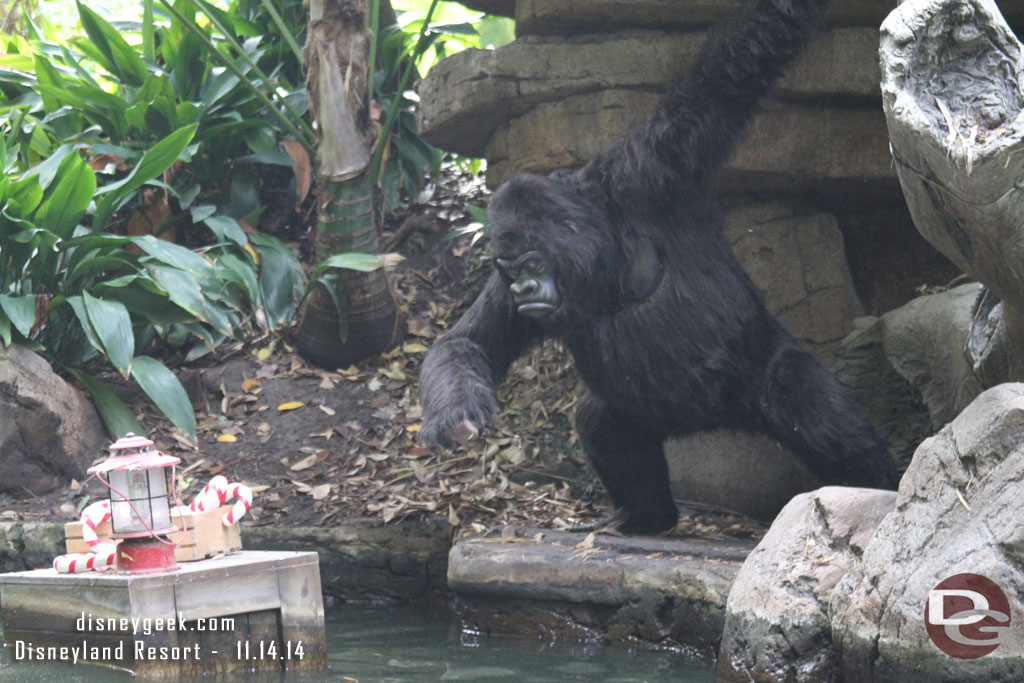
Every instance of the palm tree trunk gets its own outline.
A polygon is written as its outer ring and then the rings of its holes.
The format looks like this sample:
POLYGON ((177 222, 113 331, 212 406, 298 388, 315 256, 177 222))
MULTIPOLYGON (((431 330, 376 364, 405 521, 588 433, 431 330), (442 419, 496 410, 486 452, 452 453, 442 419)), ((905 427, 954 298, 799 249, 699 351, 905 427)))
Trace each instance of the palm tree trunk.
MULTIPOLYGON (((310 21, 306 46, 307 88, 313 116, 317 123, 318 219, 315 252, 317 262, 339 252, 378 252, 380 218, 373 199, 374 183, 367 173, 374 134, 366 98, 369 43, 365 0, 310 0, 310 21)), ((333 296, 321 285, 311 292, 299 313, 296 345, 301 355, 319 366, 341 368, 383 351, 397 341, 399 322, 397 304, 383 270, 367 273, 338 269, 343 311, 340 315, 333 296)))

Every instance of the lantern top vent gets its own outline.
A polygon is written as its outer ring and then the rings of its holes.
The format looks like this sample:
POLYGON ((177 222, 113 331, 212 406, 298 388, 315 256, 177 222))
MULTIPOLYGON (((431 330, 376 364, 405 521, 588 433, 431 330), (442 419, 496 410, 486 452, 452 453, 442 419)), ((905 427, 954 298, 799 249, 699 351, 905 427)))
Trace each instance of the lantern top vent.
POLYGON ((166 455, 151 449, 153 442, 145 437, 130 433, 110 446, 110 450, 114 455, 106 460, 87 469, 89 473, 104 473, 112 471, 123 471, 160 468, 180 464, 180 458, 166 455))

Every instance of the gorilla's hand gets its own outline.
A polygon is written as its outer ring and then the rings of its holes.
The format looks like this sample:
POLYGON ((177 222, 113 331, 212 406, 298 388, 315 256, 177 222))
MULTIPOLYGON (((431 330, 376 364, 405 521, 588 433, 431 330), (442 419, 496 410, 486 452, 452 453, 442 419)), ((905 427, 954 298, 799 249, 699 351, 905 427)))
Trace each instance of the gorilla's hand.
POLYGON ((418 435, 418 442, 427 447, 441 446, 449 448, 464 444, 479 435, 483 429, 495 424, 496 406, 492 395, 486 394, 483 401, 468 405, 447 407, 428 414, 424 420, 418 435))

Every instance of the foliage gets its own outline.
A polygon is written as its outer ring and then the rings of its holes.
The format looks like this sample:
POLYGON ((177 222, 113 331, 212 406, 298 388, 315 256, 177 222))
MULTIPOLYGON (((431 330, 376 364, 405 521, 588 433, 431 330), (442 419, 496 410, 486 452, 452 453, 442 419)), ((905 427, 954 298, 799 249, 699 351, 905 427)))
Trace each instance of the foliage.
MULTIPOLYGON (((252 82, 268 41, 254 33, 259 13, 227 17, 232 39, 241 49, 232 56, 211 27, 195 31, 196 3, 178 0, 170 14, 154 15, 151 1, 142 24, 111 24, 83 4, 77 5, 86 38, 63 45, 48 43, 26 15, 31 42, 12 36, 4 39, 0 85, 0 280, 0 341, 29 343, 63 366, 76 367, 101 354, 126 377, 132 377, 177 426, 194 436, 194 417, 183 388, 165 367, 147 355, 158 342, 196 358, 230 337, 245 339, 289 323, 303 288, 301 267, 285 246, 270 236, 245 232, 242 223, 256 224, 264 206, 256 166, 292 166, 302 148, 280 146, 285 133, 252 82), (199 252, 160 238, 176 232, 199 247, 199 252), (130 45, 122 34, 134 30, 143 34, 142 47, 130 45)), ((125 428, 124 412, 93 382, 86 382, 114 435, 125 428)), ((278 80, 273 95, 279 104, 305 109, 304 91, 278 80)))

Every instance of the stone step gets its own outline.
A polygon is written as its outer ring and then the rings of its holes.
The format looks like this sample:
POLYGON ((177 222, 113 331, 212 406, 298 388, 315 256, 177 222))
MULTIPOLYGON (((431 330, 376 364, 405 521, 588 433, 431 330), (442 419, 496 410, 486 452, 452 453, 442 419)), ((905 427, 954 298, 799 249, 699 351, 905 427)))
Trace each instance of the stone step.
POLYGON ((713 540, 699 539, 595 536, 592 547, 587 547, 586 534, 507 526, 485 537, 460 539, 449 554, 448 587, 458 598, 463 615, 476 626, 489 632, 552 636, 583 640, 606 637, 613 640, 640 640, 714 654, 724 626, 725 600, 742 562, 756 544, 751 540, 713 540))
MULTIPOLYGON (((616 120, 626 123, 638 119, 649 108, 665 85, 694 59, 706 35, 702 30, 679 33, 655 31, 627 31, 610 35, 587 35, 571 37, 525 37, 496 50, 468 50, 447 58, 433 68, 419 86, 418 126, 423 137, 434 146, 471 156, 483 156, 496 131, 509 121, 526 115, 540 105, 565 102, 585 95, 618 111, 616 120)), ((878 29, 842 28, 828 32, 813 43, 780 83, 777 92, 784 96, 817 100, 824 98, 861 101, 877 108, 880 96, 877 51, 878 29)), ((884 120, 878 120, 884 133, 884 120)))

